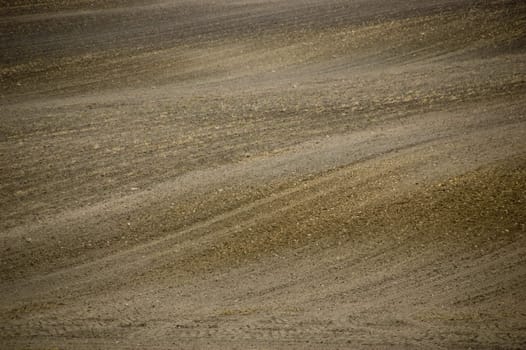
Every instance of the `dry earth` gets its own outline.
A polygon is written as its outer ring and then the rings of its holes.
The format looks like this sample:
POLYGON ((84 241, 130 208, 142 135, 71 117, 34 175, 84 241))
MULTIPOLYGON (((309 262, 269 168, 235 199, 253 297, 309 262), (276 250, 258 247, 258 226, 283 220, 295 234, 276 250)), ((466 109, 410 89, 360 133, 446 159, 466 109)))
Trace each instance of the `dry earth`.
POLYGON ((0 349, 465 349, 526 349, 526 5, 525 1, 417 0, 150 0, 2 0, 0 10, 0 349))

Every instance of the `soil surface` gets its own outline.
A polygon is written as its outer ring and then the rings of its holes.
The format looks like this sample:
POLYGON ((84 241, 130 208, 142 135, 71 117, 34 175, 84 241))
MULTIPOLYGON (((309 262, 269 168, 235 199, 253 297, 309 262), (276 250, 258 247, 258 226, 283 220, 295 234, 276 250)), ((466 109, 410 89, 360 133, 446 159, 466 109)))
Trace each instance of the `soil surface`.
POLYGON ((526 349, 526 5, 525 1, 419 0, 187 0, 175 1, 145 0, 9 0, 0 7, 0 349, 482 349, 526 349))

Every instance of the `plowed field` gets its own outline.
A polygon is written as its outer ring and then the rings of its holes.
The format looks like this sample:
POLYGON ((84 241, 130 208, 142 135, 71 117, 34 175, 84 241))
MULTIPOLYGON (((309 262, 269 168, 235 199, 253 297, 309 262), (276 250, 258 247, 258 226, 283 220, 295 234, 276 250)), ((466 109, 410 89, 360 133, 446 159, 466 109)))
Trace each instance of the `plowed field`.
POLYGON ((526 347, 526 3, 522 1, 374 0, 193 0, 161 1, 14 0, 0 2, 0 349, 518 349, 526 347))

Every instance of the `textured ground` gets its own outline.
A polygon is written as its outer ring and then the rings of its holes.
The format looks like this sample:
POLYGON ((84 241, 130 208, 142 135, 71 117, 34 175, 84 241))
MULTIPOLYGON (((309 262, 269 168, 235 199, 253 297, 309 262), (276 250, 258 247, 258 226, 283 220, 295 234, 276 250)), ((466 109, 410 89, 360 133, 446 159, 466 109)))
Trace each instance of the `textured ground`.
POLYGON ((521 1, 275 0, 89 1, 79 0, 1 1, 0 18, 0 349, 386 349, 437 348, 518 349, 526 347, 526 4, 521 1))

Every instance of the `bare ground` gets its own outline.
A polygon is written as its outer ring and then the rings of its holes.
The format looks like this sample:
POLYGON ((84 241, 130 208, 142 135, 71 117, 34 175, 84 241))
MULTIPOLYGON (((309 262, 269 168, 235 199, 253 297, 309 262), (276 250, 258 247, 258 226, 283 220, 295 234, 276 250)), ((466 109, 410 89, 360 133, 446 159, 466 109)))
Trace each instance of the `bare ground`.
POLYGON ((520 1, 260 1, 48 1, 5 1, 0 12, 0 231, 0 349, 231 349, 457 348, 518 349, 526 346, 526 5, 520 1))

